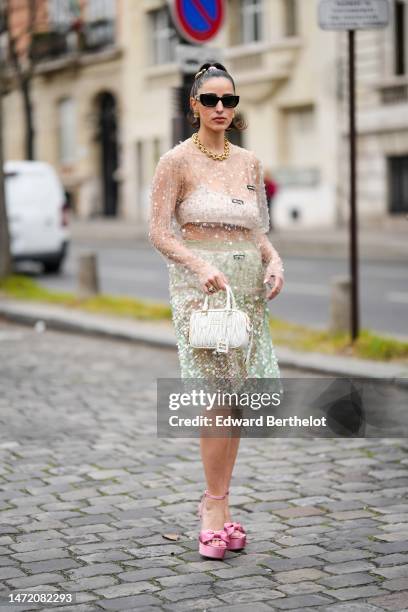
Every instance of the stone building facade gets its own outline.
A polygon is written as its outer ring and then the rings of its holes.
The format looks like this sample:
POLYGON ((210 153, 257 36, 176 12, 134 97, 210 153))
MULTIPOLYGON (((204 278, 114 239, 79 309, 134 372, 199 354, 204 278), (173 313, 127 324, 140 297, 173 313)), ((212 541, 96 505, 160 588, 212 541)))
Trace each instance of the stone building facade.
MULTIPOLYGON (((42 0, 36 30, 54 33, 48 40, 40 40, 33 87, 36 136, 36 157, 53 163, 71 194, 78 217, 107 215, 121 216, 143 225, 147 224, 149 183, 160 155, 173 145, 177 113, 175 98, 183 79, 178 58, 179 46, 187 44, 174 29, 168 0, 68 0, 42 0)), ((241 98, 240 109, 249 124, 239 143, 255 152, 280 185, 275 211, 277 226, 343 226, 348 220, 348 157, 347 32, 325 32, 318 27, 316 0, 226 0, 226 19, 218 35, 200 52, 223 61, 234 77, 241 98)), ((402 223, 407 210, 408 156, 408 49, 407 41, 408 21, 406 0, 390 0, 391 24, 384 30, 356 32, 357 65, 358 189, 359 218, 362 224, 402 223)), ((7 159, 24 157, 21 93, 14 89, 5 97, 7 159)))
MULTIPOLYGON (((35 136, 35 158, 52 164, 57 170, 79 216, 84 217, 121 214, 119 167, 121 134, 119 117, 123 114, 122 82, 123 51, 121 47, 121 3, 114 0, 80 0, 76 3, 63 0, 37 0, 34 13, 30 14, 28 0, 11 0, 9 13, 10 31, 15 40, 21 65, 25 66, 28 52, 34 67, 31 90, 35 136), (32 44, 29 52, 28 41, 31 36, 32 44)), ((21 159, 25 157, 25 130, 23 99, 14 76, 4 102, 5 126, 5 159, 21 159)))
MULTIPOLYGON (((357 187, 359 214, 363 223, 367 226, 389 227, 406 224, 408 210, 408 0, 393 0, 389 2, 390 23, 386 29, 359 31, 356 35, 356 74, 357 100, 356 127, 358 132, 357 151, 357 166, 358 176, 357 187)), ((338 36, 338 54, 340 61, 339 97, 341 112, 341 124, 339 136, 340 160, 338 181, 339 189, 338 209, 341 220, 348 220, 348 180, 341 179, 348 176, 348 117, 347 36, 338 36)))

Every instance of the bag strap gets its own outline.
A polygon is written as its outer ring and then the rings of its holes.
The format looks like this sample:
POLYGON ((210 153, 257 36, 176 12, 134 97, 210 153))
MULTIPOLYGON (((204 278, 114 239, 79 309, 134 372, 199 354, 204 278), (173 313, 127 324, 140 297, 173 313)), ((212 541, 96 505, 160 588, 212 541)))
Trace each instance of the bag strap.
MULTIPOLYGON (((229 310, 232 308, 236 309, 236 302, 235 297, 229 284, 226 284, 226 291, 227 295, 226 304, 225 308, 229 310)), ((206 294, 202 309, 204 310, 208 310, 209 306, 209 298, 214 296, 208 296, 210 295, 206 294)))
POLYGON ((237 309, 237 307, 236 300, 231 287, 229 286, 231 285, 227 285, 227 291, 229 291, 231 298, 232 308, 237 309))
MULTIPOLYGON (((235 297, 229 284, 226 284, 227 299, 226 308, 227 310, 231 310, 231 307, 235 309, 237 308, 235 297)), ((245 365, 248 366, 253 344, 253 327, 251 324, 250 333, 250 337, 246 355, 245 360, 245 365)), ((227 344, 224 340, 220 338, 217 345, 216 351, 227 352, 228 348, 227 344)), ((207 293, 203 306, 203 310, 208 310, 209 302, 209 296, 207 293)), ((226 338, 227 318, 225 318, 224 327, 224 338, 226 338)))

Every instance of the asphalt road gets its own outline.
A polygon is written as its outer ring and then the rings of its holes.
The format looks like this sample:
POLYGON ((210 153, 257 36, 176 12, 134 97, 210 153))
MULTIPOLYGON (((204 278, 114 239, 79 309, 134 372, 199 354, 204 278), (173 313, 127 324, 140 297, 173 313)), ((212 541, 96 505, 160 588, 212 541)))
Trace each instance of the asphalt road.
MULTIPOLYGON (((59 290, 75 291, 77 283, 78 258, 82 253, 95 252, 98 256, 101 292, 126 295, 163 302, 168 301, 168 276, 164 259, 146 241, 134 242, 128 241, 104 243, 100 241, 87 244, 72 243, 61 275, 44 275, 38 272, 33 275, 42 285, 59 290)), ((270 303, 271 313, 282 319, 319 328, 327 327, 329 319, 331 284, 334 276, 348 274, 348 262, 342 259, 307 257, 284 257, 285 283, 282 293, 270 303)), ((383 333, 408 338, 408 270, 405 262, 386 262, 365 260, 359 264, 360 292, 360 326, 383 333)))

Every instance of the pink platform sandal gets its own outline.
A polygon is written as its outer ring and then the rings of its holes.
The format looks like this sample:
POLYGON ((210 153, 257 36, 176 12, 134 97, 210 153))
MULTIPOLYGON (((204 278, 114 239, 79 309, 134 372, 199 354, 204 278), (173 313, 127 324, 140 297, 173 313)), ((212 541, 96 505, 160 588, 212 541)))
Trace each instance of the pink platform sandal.
MULTIPOLYGON (((223 524, 225 530, 229 536, 229 541, 227 544, 227 550, 240 550, 244 548, 246 544, 246 532, 243 526, 238 522, 227 522, 223 524)), ((225 496, 229 494, 229 489, 225 494, 225 496)))
MULTIPOLYGON (((212 529, 201 530, 199 534, 199 553, 204 556, 215 559, 223 559, 229 542, 229 537, 224 527, 223 529, 217 530, 210 530, 212 529), (210 544, 214 540, 218 540, 221 542, 217 544, 210 544)), ((213 499, 224 499, 227 495, 218 496, 210 494, 208 490, 205 490, 201 500, 198 506, 198 515, 201 519, 204 500, 205 496, 207 496, 213 499)))

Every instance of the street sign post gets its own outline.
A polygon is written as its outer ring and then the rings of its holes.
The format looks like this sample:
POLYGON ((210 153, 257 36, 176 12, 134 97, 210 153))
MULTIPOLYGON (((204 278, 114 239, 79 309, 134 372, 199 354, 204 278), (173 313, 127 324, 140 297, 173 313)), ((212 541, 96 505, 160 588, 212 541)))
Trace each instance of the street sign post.
POLYGON ((194 44, 202 44, 210 40, 217 34, 223 23, 224 17, 224 0, 168 0, 170 7, 174 24, 182 37, 194 44))
POLYGON ((351 334, 352 340, 358 339, 359 331, 358 269, 357 212, 356 177, 356 141, 355 96, 355 29, 375 29, 387 26, 389 21, 388 0, 320 0, 318 8, 318 19, 320 28, 326 30, 348 30, 348 66, 349 88, 349 135, 350 151, 349 155, 350 163, 350 221, 349 225, 350 237, 350 266, 351 288, 351 334))
POLYGON ((180 68, 183 73, 196 73, 204 62, 213 62, 215 61, 222 62, 224 56, 223 49, 219 49, 214 47, 183 44, 176 45, 175 54, 175 59, 180 68))
POLYGON ((182 80, 181 86, 175 89, 175 115, 172 121, 173 145, 192 134, 193 128, 186 122, 186 115, 189 108, 189 93, 194 80, 194 75, 203 63, 208 62, 221 61, 222 50, 211 48, 205 44, 216 35, 223 24, 224 16, 224 0, 168 0, 174 25, 181 35, 189 44, 180 45, 176 46, 176 60, 181 70, 182 80))

